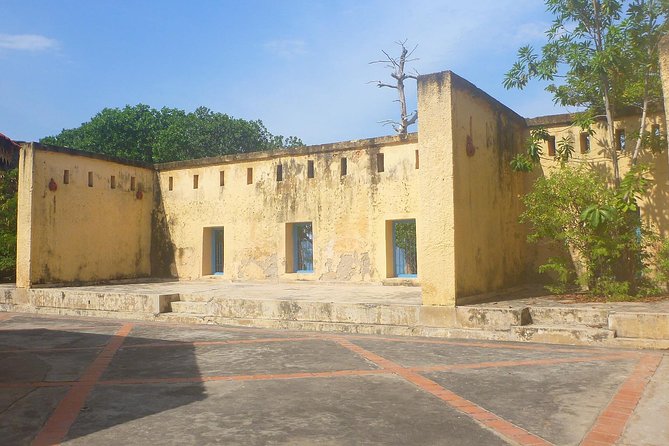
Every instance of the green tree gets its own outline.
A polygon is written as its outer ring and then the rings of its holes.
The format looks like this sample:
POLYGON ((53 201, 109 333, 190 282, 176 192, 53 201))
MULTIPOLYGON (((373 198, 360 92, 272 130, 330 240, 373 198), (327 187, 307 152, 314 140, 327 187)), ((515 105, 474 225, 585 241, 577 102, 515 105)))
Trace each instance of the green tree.
MULTIPOLYGON (((662 96, 659 81, 659 65, 657 61, 657 43, 666 26, 667 0, 545 0, 546 8, 554 17, 553 25, 546 32, 548 42, 541 50, 540 56, 531 46, 523 46, 518 53, 518 59, 504 79, 504 87, 523 89, 531 79, 537 79, 547 82, 546 90, 553 94, 556 104, 583 109, 577 116, 575 124, 590 132, 597 118, 604 117, 606 121, 606 138, 601 142, 612 161, 614 183, 618 186, 621 180, 619 159, 614 140, 614 122, 619 111, 632 107, 641 107, 643 113, 662 96)), ((644 126, 640 124, 635 163, 644 140, 644 126)))
POLYGON ((16 245, 17 211, 18 169, 6 171, 0 170, 0 282, 7 281, 13 281, 15 277, 16 259, 16 245))
POLYGON ((234 118, 225 114, 214 112, 205 107, 200 107, 189 113, 179 109, 165 108, 158 110, 143 104, 121 108, 105 108, 89 121, 76 128, 63 130, 59 135, 42 138, 41 143, 64 146, 144 162, 164 162, 280 148, 288 148, 303 145, 299 138, 274 135, 268 131, 260 120, 250 121, 234 118))

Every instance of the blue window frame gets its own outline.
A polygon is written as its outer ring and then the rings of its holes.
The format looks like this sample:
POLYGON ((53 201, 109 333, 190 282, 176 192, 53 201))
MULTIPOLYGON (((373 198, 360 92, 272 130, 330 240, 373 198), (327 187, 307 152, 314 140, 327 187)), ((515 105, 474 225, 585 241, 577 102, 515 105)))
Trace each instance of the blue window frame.
POLYGON ((294 268, 297 273, 313 273, 313 237, 312 222, 306 223, 293 223, 293 236, 294 268))
POLYGON ((211 237, 212 243, 212 248, 211 252, 212 260, 212 274, 216 275, 220 275, 224 274, 224 232, 223 228, 212 229, 211 237))
POLYGON ((417 277, 418 265, 417 259, 416 236, 416 222, 414 218, 410 220, 403 220, 393 221, 392 228, 393 254, 394 277, 413 278, 417 277))

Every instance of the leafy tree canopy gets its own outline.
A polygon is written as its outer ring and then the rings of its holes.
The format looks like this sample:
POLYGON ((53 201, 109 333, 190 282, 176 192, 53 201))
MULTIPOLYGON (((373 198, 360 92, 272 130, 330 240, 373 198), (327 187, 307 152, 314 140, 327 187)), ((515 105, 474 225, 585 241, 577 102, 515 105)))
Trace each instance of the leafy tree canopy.
MULTIPOLYGON (((590 130, 598 117, 605 117, 607 125, 607 137, 602 142, 611 157, 616 185, 620 184, 621 177, 614 139, 614 121, 623 109, 632 108, 641 113, 638 136, 631 163, 636 164, 645 139, 645 119, 650 107, 660 106, 662 97, 658 56, 658 42, 667 29, 668 0, 544 0, 547 9, 554 19, 552 25, 546 30, 547 42, 538 53, 531 45, 520 48, 517 59, 503 81, 506 88, 524 88, 533 78, 546 82, 546 90, 552 94, 556 104, 582 109, 575 123, 585 130, 590 130)), ((526 164, 527 158, 515 161, 526 164)))
POLYGON ((290 148, 304 145, 298 137, 286 137, 271 134, 260 120, 249 121, 213 111, 205 107, 199 107, 193 112, 172 108, 155 109, 144 104, 119 108, 105 108, 89 121, 74 129, 64 129, 60 134, 43 138, 42 143, 69 147, 144 162, 165 162, 281 148, 290 148))

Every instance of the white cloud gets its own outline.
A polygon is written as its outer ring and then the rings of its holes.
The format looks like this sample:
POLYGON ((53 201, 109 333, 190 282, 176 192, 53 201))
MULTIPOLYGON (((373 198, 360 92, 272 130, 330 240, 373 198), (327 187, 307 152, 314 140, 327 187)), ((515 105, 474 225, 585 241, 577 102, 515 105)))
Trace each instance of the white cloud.
POLYGON ((55 40, 41 35, 33 34, 0 34, 0 49, 20 51, 43 51, 57 48, 59 43, 55 40))
POLYGON ((307 53, 307 46, 305 41, 297 39, 279 39, 266 42, 263 46, 267 51, 276 56, 283 58, 290 59, 307 53))

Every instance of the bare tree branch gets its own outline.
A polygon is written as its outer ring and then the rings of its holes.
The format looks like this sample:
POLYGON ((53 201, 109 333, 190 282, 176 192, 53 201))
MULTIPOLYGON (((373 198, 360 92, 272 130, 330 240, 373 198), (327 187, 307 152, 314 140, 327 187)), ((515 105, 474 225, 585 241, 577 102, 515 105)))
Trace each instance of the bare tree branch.
POLYGON ((400 121, 386 120, 380 122, 384 125, 392 125, 396 132, 401 135, 406 135, 408 131, 408 126, 414 124, 417 119, 417 112, 414 112, 410 117, 407 112, 404 81, 407 79, 417 80, 418 74, 414 69, 415 74, 407 74, 405 71, 405 64, 419 59, 410 57, 419 45, 414 46, 409 52, 406 46, 407 39, 395 42, 402 48, 399 57, 391 57, 385 50, 381 50, 387 60, 379 60, 370 62, 370 64, 379 63, 384 63, 386 67, 392 70, 390 75, 397 83, 394 85, 380 81, 374 81, 379 88, 384 87, 395 88, 398 92, 398 99, 394 101, 400 103, 400 121))

